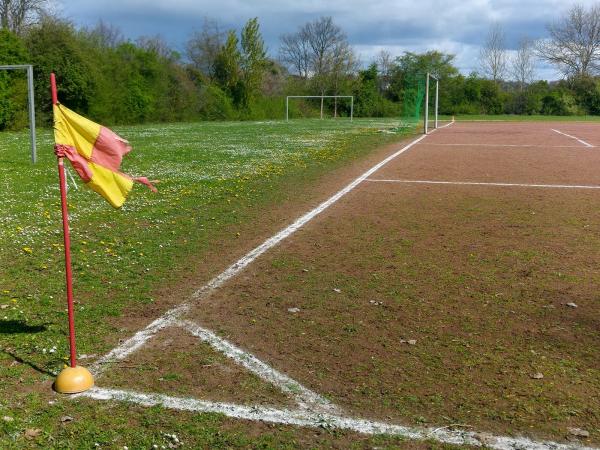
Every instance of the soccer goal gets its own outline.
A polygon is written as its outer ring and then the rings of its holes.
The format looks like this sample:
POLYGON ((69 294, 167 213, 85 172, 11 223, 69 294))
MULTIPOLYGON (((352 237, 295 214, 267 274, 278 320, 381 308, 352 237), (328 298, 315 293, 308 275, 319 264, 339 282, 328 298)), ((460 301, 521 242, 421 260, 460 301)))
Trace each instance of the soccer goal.
POLYGON ((303 98, 312 99, 321 99, 320 108, 320 118, 323 119, 324 117, 324 99, 333 99, 336 103, 336 108, 335 110, 337 114, 337 99, 350 99, 350 120, 353 121, 354 100, 354 96, 348 95, 305 95, 307 96, 299 95, 295 96, 286 96, 286 121, 289 121, 289 99, 299 99, 303 98))
POLYGON ((36 141, 35 118, 34 92, 33 81, 33 65, 0 65, 0 70, 27 70, 28 90, 29 118, 31 149, 31 157, 32 163, 36 164, 37 158, 36 141))
POLYGON ((439 79, 435 76, 429 72, 426 74, 425 87, 425 99, 424 122, 424 134, 428 134, 429 127, 430 93, 431 80, 435 81, 435 87, 433 119, 433 128, 438 129, 439 86, 439 79))

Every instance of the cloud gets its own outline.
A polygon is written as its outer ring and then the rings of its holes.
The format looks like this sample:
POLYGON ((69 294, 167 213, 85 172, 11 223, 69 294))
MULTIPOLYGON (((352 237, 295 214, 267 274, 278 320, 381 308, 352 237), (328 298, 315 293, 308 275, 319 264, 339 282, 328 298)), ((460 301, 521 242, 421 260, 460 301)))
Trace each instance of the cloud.
POLYGON ((492 23, 499 22, 506 32, 508 47, 514 49, 521 36, 536 38, 545 37, 547 24, 555 20, 576 2, 587 6, 595 4, 595 0, 523 0, 519 2, 512 0, 464 0, 451 2, 439 0, 382 0, 371 2, 360 0, 268 0, 221 0, 217 2, 206 0, 105 0, 101 2, 86 0, 62 0, 62 13, 78 24, 92 26, 100 19, 119 26, 127 37, 134 39, 141 35, 162 35, 175 49, 182 50, 192 31, 200 27, 205 16, 216 19, 226 27, 239 29, 250 17, 258 17, 263 35, 271 53, 276 55, 281 35, 295 30, 304 23, 324 15, 331 16, 346 32, 351 43, 364 60, 371 58, 382 48, 386 48, 393 54, 400 54, 404 51, 421 51, 436 49, 456 54, 456 63, 463 73, 476 69, 479 47, 492 23))

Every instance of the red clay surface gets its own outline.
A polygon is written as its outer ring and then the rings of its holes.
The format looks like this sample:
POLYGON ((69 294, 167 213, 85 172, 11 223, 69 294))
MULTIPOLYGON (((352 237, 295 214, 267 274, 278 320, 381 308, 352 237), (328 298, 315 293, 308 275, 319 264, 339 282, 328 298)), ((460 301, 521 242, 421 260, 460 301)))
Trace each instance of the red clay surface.
MULTIPOLYGON (((498 124, 480 123, 457 124, 433 134, 412 150, 402 156, 398 162, 388 165, 376 173, 372 178, 383 179, 427 180, 552 184, 589 184, 600 185, 600 148, 588 148, 574 140, 556 133, 550 129, 566 129, 562 124, 548 123, 540 124, 504 123, 498 124), (533 147, 517 146, 525 144, 533 147)), ((600 130, 587 130, 600 125, 581 124, 578 128, 587 128, 585 134, 582 129, 574 130, 572 125, 568 130, 589 136, 597 135, 600 139, 600 130)))
MULTIPOLYGON (((600 191, 509 187, 434 185, 366 182, 198 305, 189 316, 340 405, 353 415, 409 424, 440 426, 461 423, 482 431, 525 434, 538 438, 565 439, 568 427, 580 427, 590 432, 590 442, 600 442, 600 364, 596 353, 600 345, 600 298, 598 290, 600 259, 600 191)), ((437 131, 373 175, 373 179, 480 181, 512 183, 600 184, 600 148, 590 148, 550 130, 555 128, 593 143, 600 143, 600 127, 594 124, 512 123, 462 123, 437 131)))

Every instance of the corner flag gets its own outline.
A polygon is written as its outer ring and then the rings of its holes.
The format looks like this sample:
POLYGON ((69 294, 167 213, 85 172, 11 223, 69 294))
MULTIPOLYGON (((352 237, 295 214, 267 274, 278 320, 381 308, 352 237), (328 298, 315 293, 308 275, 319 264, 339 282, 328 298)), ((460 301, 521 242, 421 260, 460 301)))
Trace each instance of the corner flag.
POLYGON ((113 207, 118 208, 122 206, 135 181, 144 184, 156 193, 156 188, 144 177, 132 178, 119 171, 120 166, 123 156, 132 150, 129 143, 110 130, 70 110, 59 103, 53 104, 54 120, 55 152, 60 157, 66 157, 71 163, 73 167, 87 185, 106 199, 113 207))

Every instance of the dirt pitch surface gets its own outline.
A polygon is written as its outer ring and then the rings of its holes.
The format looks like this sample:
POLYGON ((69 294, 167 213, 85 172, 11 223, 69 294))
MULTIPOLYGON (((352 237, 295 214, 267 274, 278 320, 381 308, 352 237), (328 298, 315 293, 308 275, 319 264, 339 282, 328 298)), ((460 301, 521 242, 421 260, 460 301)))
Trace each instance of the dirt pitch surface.
POLYGON ((197 292, 195 300, 183 299, 189 306, 164 317, 112 355, 113 368, 98 380, 102 388, 89 394, 92 398, 124 400, 190 410, 223 412, 233 417, 308 426, 332 426, 370 433, 397 433, 406 437, 503 448, 552 448, 539 441, 553 441, 576 447, 600 445, 600 274, 600 125, 579 123, 480 123, 455 123, 429 135, 357 183, 355 187, 242 267, 235 266, 233 275, 197 292))

